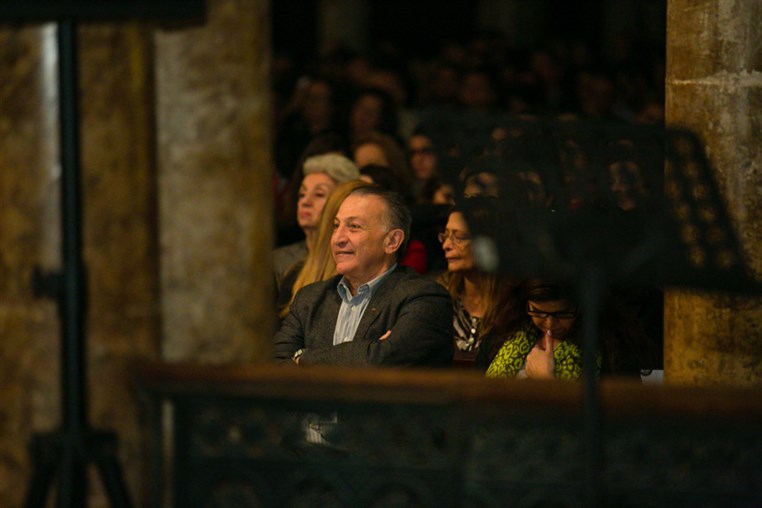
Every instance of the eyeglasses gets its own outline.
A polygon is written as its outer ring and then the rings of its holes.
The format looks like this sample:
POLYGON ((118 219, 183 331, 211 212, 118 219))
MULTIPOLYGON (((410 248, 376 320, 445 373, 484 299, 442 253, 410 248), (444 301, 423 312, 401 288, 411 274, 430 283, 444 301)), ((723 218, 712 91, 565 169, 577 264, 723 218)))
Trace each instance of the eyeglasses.
POLYGON ((471 241, 471 236, 467 235, 457 235, 451 232, 440 232, 437 236, 438 241, 443 244, 448 238, 451 240, 454 245, 460 245, 465 242, 471 241))
POLYGON ((554 318, 558 320, 565 319, 574 319, 577 315, 577 309, 569 310, 565 310, 554 312, 545 312, 534 309, 527 307, 527 313, 531 318, 546 319, 550 317, 554 318))

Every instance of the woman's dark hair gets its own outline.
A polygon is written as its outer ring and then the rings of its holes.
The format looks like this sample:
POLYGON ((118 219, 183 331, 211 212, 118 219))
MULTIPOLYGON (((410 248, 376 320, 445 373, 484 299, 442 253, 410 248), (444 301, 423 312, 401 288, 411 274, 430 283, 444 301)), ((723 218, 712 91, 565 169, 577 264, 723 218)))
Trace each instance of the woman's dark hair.
POLYGON ((374 183, 390 190, 404 195, 404 191, 403 184, 390 168, 387 166, 376 164, 368 164, 358 169, 360 174, 370 177, 374 183))
POLYGON ((563 300, 567 301, 576 305, 576 297, 573 290, 570 286, 546 279, 537 278, 526 280, 522 286, 521 296, 527 301, 545 302, 563 300))
POLYGON ((378 98, 381 103, 381 112, 379 124, 376 130, 381 133, 391 136, 397 140, 399 137, 399 120, 396 106, 393 98, 389 93, 382 89, 377 87, 367 87, 356 91, 352 98, 348 103, 348 108, 344 116, 344 120, 348 121, 355 104, 361 97, 368 96, 372 96, 378 98))
POLYGON ((458 200, 449 213, 462 213, 472 236, 486 236, 494 240, 498 229, 499 220, 498 213, 500 201, 497 197, 486 195, 476 195, 458 200))

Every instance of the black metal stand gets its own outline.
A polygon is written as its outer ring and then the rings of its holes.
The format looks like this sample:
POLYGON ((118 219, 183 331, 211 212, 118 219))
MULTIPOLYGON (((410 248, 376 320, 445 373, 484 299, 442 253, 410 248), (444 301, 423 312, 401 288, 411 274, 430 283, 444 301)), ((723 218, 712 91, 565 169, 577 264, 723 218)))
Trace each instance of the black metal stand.
POLYGON ((59 82, 62 173, 61 182, 62 246, 63 271, 46 274, 35 273, 35 291, 39 294, 55 298, 57 302, 61 327, 62 418, 61 429, 55 432, 34 435, 31 444, 34 471, 25 502, 27 508, 45 508, 54 477, 58 476, 58 508, 79 508, 87 506, 87 465, 96 464, 112 507, 127 508, 131 505, 116 453, 117 437, 113 432, 91 430, 87 416, 85 344, 85 320, 87 305, 86 276, 82 255, 78 86, 76 24, 69 19, 58 22, 59 82))
POLYGON ((111 0, 107 2, 96 0, 3 0, 0 4, 0 21, 25 22, 47 22, 55 19, 58 26, 60 143, 62 174, 61 178, 62 270, 48 273, 36 269, 33 283, 36 295, 54 298, 58 305, 61 334, 62 419, 60 429, 54 432, 35 434, 30 445, 34 471, 26 496, 26 508, 45 507, 54 478, 58 476, 58 508, 81 508, 87 506, 87 466, 96 465, 112 507, 129 508, 131 504, 117 457, 117 437, 114 432, 92 430, 87 419, 85 318, 87 306, 86 275, 82 255, 80 176, 80 139, 78 70, 77 21, 119 21, 132 18, 203 23, 205 19, 205 0, 111 0))

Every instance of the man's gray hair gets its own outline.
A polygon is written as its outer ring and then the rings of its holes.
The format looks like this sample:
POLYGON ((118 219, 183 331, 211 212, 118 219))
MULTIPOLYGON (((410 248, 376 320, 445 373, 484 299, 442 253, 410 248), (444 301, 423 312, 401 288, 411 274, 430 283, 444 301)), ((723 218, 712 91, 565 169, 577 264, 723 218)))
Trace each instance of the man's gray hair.
POLYGON ((402 195, 375 184, 355 188, 348 196, 377 196, 386 204, 386 211, 384 214, 384 220, 385 224, 389 230, 396 229, 401 229, 404 234, 404 240, 397 252, 397 260, 401 259, 405 252, 410 236, 412 221, 412 214, 402 195))

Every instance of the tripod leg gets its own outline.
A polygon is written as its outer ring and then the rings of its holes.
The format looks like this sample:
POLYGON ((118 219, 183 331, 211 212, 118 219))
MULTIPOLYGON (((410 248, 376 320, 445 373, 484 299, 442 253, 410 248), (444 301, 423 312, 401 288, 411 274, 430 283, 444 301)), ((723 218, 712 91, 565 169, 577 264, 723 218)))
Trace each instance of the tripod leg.
POLYGON ((45 439, 35 436, 30 446, 33 459, 34 472, 26 494, 24 505, 25 508, 44 508, 48 497, 50 488, 55 474, 57 459, 59 452, 49 439, 45 439))
POLYGON ((61 473, 59 485, 57 508, 79 508, 87 506, 87 463, 81 453, 80 449, 71 444, 63 450, 62 457, 61 473))
POLYGON ((129 497, 123 477, 123 473, 119 463, 114 455, 98 455, 95 460, 98 470, 109 500, 111 508, 131 508, 129 497))

